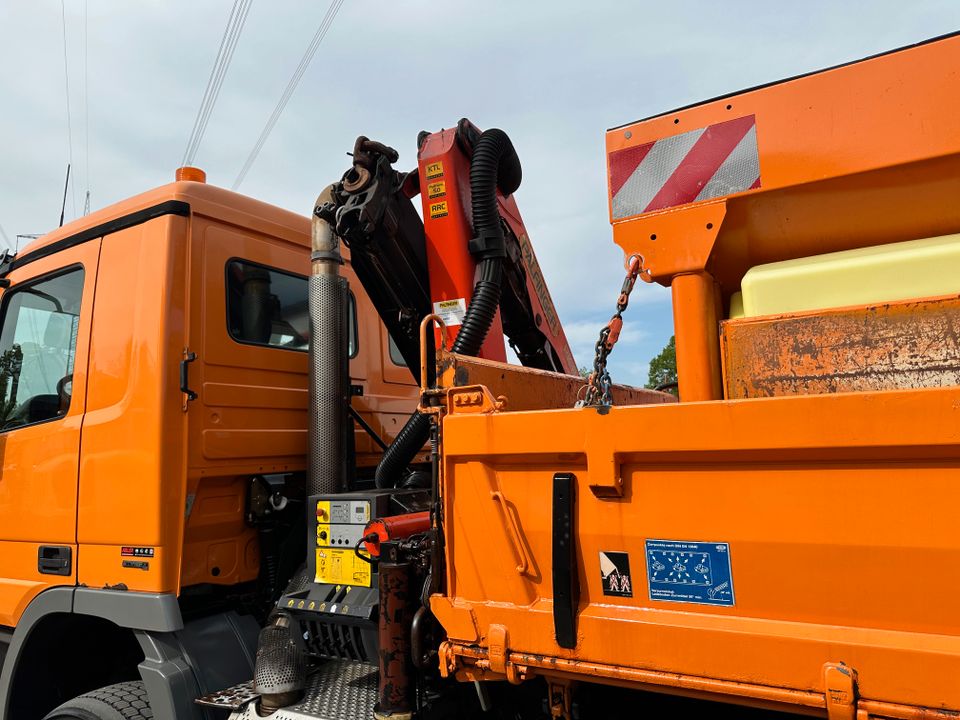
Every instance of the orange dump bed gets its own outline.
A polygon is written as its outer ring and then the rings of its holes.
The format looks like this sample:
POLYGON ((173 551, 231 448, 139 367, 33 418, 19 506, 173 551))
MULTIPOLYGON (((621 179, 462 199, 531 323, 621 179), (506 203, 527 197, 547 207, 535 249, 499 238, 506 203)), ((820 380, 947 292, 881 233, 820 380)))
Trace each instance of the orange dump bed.
POLYGON ((584 679, 848 719, 954 716, 960 709, 960 536, 953 516, 960 501, 960 395, 953 362, 938 375, 934 360, 955 351, 923 344, 950 345, 956 301, 926 298, 891 306, 851 308, 809 315, 729 321, 721 353, 720 323, 745 271, 758 264, 960 231, 960 135, 956 129, 960 37, 954 36, 612 129, 607 136, 613 238, 628 254, 640 253, 653 280, 672 287, 681 403, 501 413, 489 404, 451 402, 441 430, 446 584, 430 605, 449 636, 441 651, 441 670, 465 680, 543 676, 554 685, 584 679), (880 363, 885 348, 900 371, 919 362, 927 380, 864 384, 836 381, 859 360, 880 363), (787 390, 767 391, 772 374, 810 371, 791 341, 822 343, 819 385, 780 379, 787 390), (842 354, 829 339, 860 337, 863 352, 842 354), (884 348, 869 346, 880 331, 889 331, 884 348))

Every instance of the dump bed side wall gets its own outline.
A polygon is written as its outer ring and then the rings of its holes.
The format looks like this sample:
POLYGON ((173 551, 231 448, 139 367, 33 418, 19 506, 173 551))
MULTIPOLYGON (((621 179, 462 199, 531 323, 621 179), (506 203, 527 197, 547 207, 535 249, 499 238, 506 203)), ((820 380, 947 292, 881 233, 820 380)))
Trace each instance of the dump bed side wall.
POLYGON ((508 651, 822 693, 822 665, 844 661, 858 672, 862 697, 911 705, 960 708, 960 692, 952 681, 960 670, 960 628, 954 601, 960 591, 960 544, 953 519, 960 485, 960 391, 952 389, 614 408, 604 415, 593 410, 448 416, 444 422, 444 489, 447 589, 432 605, 454 644, 487 646, 491 623, 508 628, 508 651), (576 475, 573 536, 580 589, 575 650, 561 649, 554 639, 551 501, 553 476, 560 471, 576 475), (699 543, 698 549, 725 546, 733 576, 726 601, 711 603, 704 589, 678 581, 654 589, 702 596, 697 602, 652 599, 650 581, 657 542, 699 543), (629 560, 629 594, 603 592, 601 553, 629 560), (609 488, 611 477, 622 480, 622 496, 590 487, 609 488))

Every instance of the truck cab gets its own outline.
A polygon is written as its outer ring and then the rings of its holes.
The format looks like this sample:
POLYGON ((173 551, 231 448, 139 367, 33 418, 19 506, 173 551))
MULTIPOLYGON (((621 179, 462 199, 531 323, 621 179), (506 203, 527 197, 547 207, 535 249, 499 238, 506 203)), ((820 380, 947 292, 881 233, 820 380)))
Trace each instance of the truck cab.
MULTIPOLYGON (((206 184, 198 173, 86 216, 43 237, 3 262, 0 340, 0 719, 37 720, 66 699, 110 683, 144 678, 156 716, 202 717, 200 709, 180 706, 168 688, 179 683, 196 694, 250 677, 258 622, 294 569, 282 566, 279 549, 303 542, 302 490, 307 444, 309 218, 206 184)), ((349 347, 352 405, 357 414, 351 456, 358 477, 372 476, 383 442, 390 442, 416 403, 417 387, 367 297, 355 282, 349 305, 349 347)))

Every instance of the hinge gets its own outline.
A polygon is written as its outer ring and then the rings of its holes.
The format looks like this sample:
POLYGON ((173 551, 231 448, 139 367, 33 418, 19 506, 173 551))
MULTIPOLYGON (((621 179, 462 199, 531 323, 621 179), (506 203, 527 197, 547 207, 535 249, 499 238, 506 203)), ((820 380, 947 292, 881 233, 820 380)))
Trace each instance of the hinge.
POLYGON ((490 670, 494 672, 504 674, 506 671, 508 647, 508 631, 505 625, 491 624, 487 633, 488 656, 490 670))
POLYGON ((506 398, 501 396, 495 398, 485 386, 479 385, 469 385, 469 386, 450 388, 447 392, 447 413, 452 414, 487 414, 501 411, 506 405, 506 398))
POLYGON ((826 663, 823 667, 824 689, 828 720, 855 720, 857 715, 857 674, 854 669, 842 663, 826 663))

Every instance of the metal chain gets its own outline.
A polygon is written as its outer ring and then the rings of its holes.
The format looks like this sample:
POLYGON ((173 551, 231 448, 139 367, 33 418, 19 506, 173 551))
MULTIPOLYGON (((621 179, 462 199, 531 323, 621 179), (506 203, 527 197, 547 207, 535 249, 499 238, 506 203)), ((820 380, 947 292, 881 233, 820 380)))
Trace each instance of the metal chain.
POLYGON ((629 259, 628 272, 624 280, 616 306, 617 310, 609 322, 601 330, 595 348, 593 370, 587 379, 584 397, 576 402, 576 407, 600 406, 613 404, 611 391, 612 383, 607 367, 607 359, 619 338, 623 325, 622 314, 628 306, 629 298, 639 275, 649 275, 649 271, 644 268, 644 259, 642 255, 634 254, 629 259))

